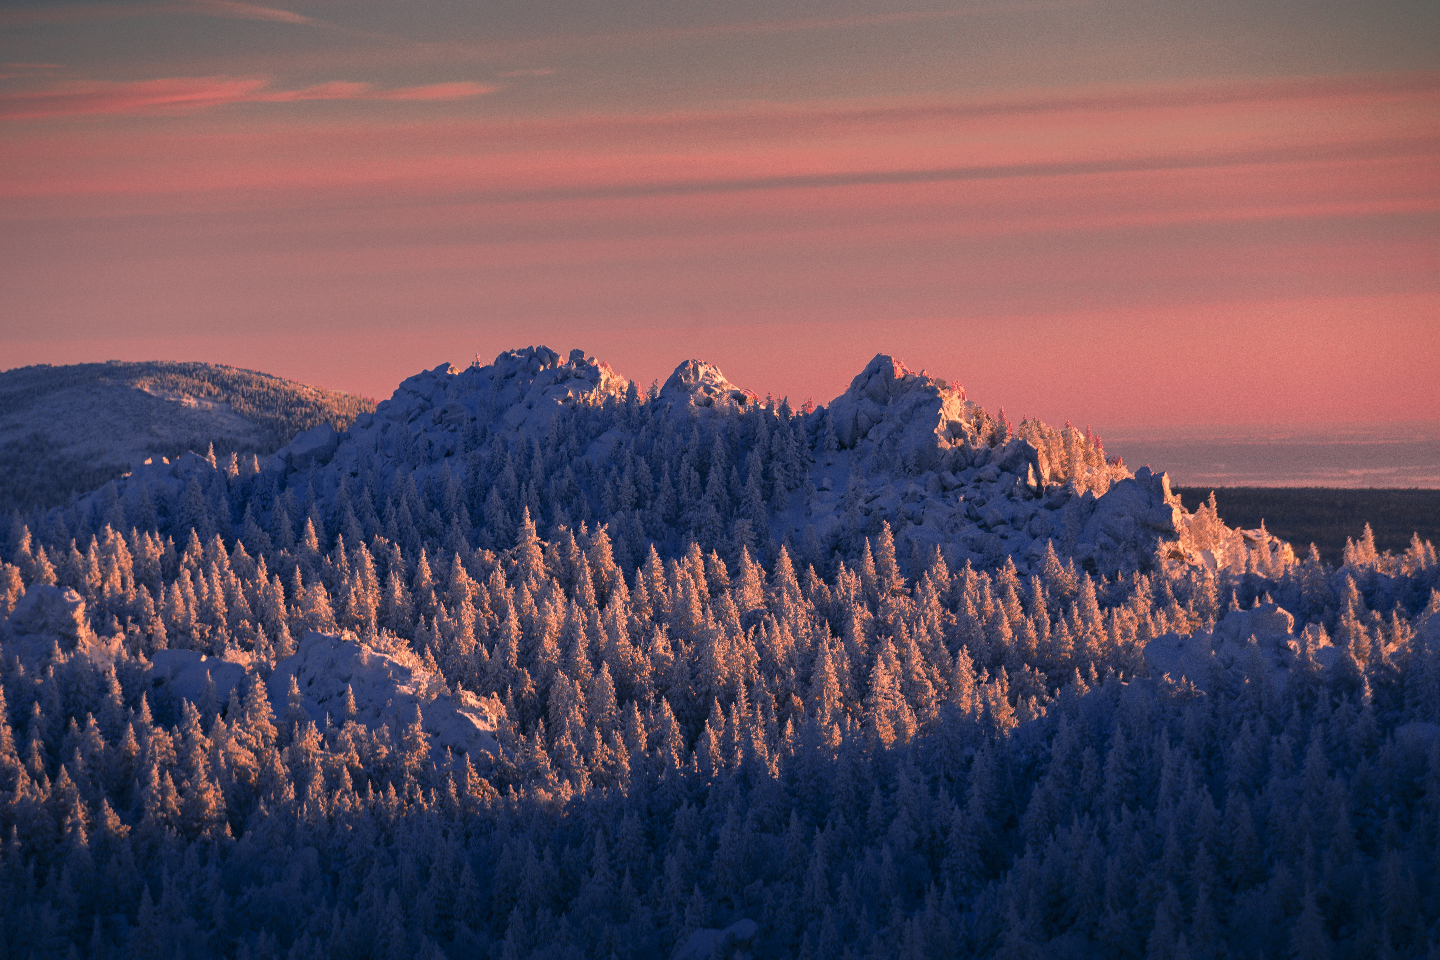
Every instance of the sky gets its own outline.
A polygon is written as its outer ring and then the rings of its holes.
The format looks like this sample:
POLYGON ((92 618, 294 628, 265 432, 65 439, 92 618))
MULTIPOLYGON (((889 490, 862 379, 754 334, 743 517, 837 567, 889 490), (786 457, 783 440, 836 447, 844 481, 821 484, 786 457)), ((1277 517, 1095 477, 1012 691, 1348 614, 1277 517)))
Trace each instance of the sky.
POLYGON ((989 3, 580 2, 311 2, 272 7, 228 0, 0 4, 0 367, 113 359, 178 359, 228 363, 382 399, 417 370, 533 344, 582 349, 645 384, 697 356, 757 393, 827 402, 878 352, 961 384, 986 407, 1119 433, 1185 426, 1376 424, 1440 421, 1440 3, 1318 0, 1019 0, 989 3))

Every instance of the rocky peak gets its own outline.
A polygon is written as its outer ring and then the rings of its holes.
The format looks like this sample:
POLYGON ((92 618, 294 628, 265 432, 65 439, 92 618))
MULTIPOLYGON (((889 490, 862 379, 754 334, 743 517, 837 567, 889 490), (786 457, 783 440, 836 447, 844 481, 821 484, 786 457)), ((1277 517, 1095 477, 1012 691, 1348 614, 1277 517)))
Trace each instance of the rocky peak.
POLYGON ((681 363, 667 380, 660 392, 660 399, 682 404, 692 408, 743 408, 759 401, 757 395, 730 382, 715 365, 696 359, 692 359, 681 363))
POLYGON ((830 404, 828 413, 840 445, 849 448, 864 444, 887 445, 914 468, 922 470, 939 468, 945 451, 968 441, 978 443, 987 417, 977 405, 965 399, 963 391, 927 375, 910 372, 901 361, 883 354, 876 356, 852 382, 848 390, 830 404))
POLYGON ((623 398, 631 382, 606 365, 576 348, 563 361, 559 353, 542 345, 501 353, 492 364, 460 370, 445 364, 405 380, 391 399, 377 406, 376 417, 409 424, 428 415, 429 425, 440 430, 456 429, 476 418, 499 423, 512 430, 542 436, 562 406, 603 403, 606 397, 623 398))

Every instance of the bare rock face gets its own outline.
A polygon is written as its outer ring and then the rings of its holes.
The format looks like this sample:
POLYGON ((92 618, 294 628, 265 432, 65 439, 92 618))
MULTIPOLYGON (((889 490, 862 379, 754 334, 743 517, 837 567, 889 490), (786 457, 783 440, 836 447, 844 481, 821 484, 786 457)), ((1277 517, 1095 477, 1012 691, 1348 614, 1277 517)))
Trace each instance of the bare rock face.
POLYGON ((840 445, 849 448, 865 443, 893 451, 915 470, 940 469, 945 451, 969 441, 973 445, 978 442, 976 422, 979 406, 965 399, 963 393, 927 376, 910 372, 900 361, 878 354, 854 380, 848 390, 829 405, 829 416, 840 445))
POLYGON ((716 366, 693 358, 679 365, 660 390, 660 399, 696 410, 736 408, 743 408, 758 402, 757 395, 730 382, 716 366))

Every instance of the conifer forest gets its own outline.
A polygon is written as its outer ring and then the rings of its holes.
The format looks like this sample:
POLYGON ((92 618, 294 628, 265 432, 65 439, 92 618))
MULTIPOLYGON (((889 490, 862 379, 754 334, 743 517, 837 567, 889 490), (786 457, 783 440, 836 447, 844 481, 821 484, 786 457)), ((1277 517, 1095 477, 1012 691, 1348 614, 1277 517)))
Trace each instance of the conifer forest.
POLYGON ((355 958, 1132 958, 1176 960, 1440 957, 1440 564, 1429 542, 1385 553, 1369 537, 1349 543, 1338 566, 1264 531, 1227 528, 1211 503, 1187 512, 1162 475, 1110 459, 1093 433, 986 413, 953 386, 880 357, 824 408, 753 396, 695 361, 647 391, 585 355, 530 348, 469 369, 422 372, 343 432, 321 423, 270 458, 199 451, 149 463, 61 507, 11 514, 0 538, 0 958, 355 958))

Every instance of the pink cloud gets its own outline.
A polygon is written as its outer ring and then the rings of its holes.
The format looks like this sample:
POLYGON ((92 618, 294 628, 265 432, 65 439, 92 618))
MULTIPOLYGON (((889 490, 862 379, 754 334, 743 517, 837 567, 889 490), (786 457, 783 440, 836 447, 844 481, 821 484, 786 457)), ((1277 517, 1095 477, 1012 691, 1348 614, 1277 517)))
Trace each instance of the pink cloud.
POLYGON ((33 120, 86 115, 123 115, 183 112, 241 103, 284 103, 306 101, 449 101, 484 95, 498 88, 473 82, 453 82, 384 89, 366 83, 335 81, 292 90, 272 89, 269 78, 213 76, 170 78, 124 82, 100 81, 73 81, 33 90, 0 94, 0 120, 33 120))

